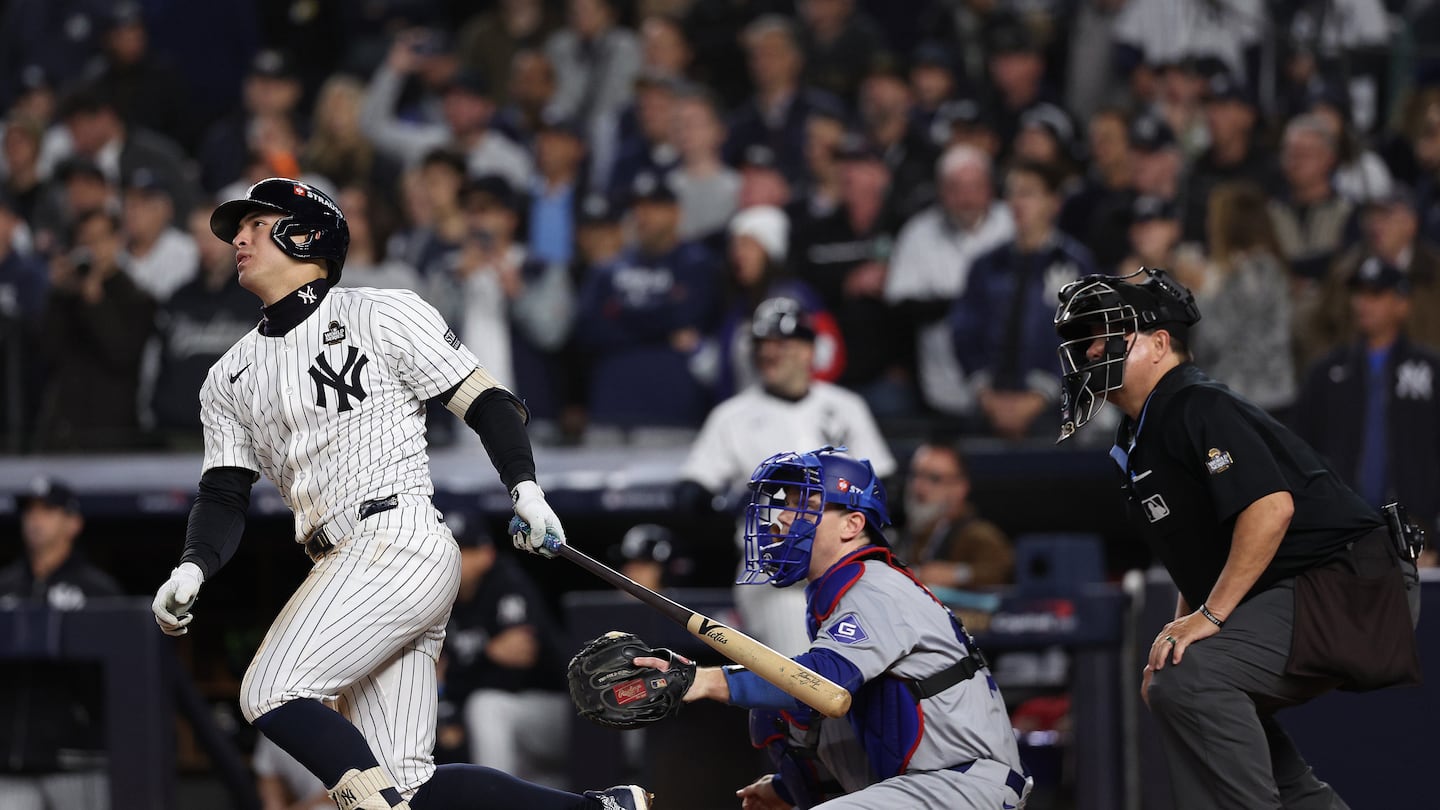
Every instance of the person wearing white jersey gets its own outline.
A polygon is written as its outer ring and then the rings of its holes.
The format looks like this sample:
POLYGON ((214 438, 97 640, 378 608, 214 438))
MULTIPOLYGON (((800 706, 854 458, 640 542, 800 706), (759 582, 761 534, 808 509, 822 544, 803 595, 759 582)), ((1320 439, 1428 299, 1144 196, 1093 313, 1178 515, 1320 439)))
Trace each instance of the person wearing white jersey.
MULTIPOLYGON (((713 502, 716 496, 730 496, 743 487, 756 462, 794 445, 845 445, 871 459, 881 477, 895 473, 896 463, 863 399, 849 390, 812 378, 815 331, 810 314, 794 299, 779 297, 760 302, 750 322, 759 382, 716 406, 707 418, 681 469, 682 485, 681 501, 693 504, 713 502)), ((744 631, 787 656, 797 654, 809 646, 804 623, 804 595, 794 590, 737 588, 733 591, 744 631)))
MULTIPOLYGON (((805 580, 807 634, 812 643, 795 660, 845 687, 854 697, 844 720, 812 717, 807 728, 818 739, 814 749, 798 755, 812 764, 816 759, 838 784, 822 788, 811 780, 812 767, 788 767, 783 754, 777 771, 737 791, 746 810, 819 807, 828 810, 912 808, 919 810, 1015 810, 1023 808, 1033 785, 1020 756, 1005 704, 984 658, 959 620, 892 554, 881 528, 890 523, 885 489, 870 462, 828 446, 811 452, 781 452, 761 462, 750 478, 750 497, 746 512, 745 582, 789 587, 805 580)), ((800 718, 810 713, 804 705, 755 674, 739 667, 699 668, 683 701, 711 700, 800 718)), ((634 663, 666 670, 668 662, 641 656, 634 663)))
POLYGON ((239 283, 262 300, 263 319, 212 366, 200 394, 205 440, 203 470, 180 564, 156 594, 153 609, 162 630, 173 636, 187 632, 198 590, 233 555, 242 534, 251 486, 263 472, 295 515, 295 539, 315 565, 274 621, 243 679, 240 700, 245 719, 321 779, 340 810, 456 810, 498 806, 545 810, 649 810, 650 795, 634 784, 576 795, 528 783, 496 770, 470 765, 434 766, 433 755, 437 708, 436 660, 459 584, 460 551, 435 507, 425 442, 425 401, 436 398, 477 432, 528 530, 514 538, 517 547, 551 556, 564 540, 564 530, 537 483, 523 403, 485 371, 432 307, 408 290, 337 287, 350 237, 344 215, 330 198, 306 183, 274 177, 251 186, 244 198, 222 203, 211 217, 211 232, 235 246, 239 283))

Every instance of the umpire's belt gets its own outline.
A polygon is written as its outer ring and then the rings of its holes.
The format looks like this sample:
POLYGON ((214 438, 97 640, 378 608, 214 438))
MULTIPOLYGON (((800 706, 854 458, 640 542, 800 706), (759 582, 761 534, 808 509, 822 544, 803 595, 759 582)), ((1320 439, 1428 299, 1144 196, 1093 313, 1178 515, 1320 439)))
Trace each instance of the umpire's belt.
POLYGON ((316 529, 304 543, 304 549, 313 562, 317 562, 337 544, 331 537, 332 532, 342 539, 348 534, 353 524, 377 514, 395 509, 399 504, 399 496, 393 494, 386 497, 368 500, 361 503, 356 511, 354 521, 344 521, 345 526, 336 526, 343 521, 335 520, 316 529))

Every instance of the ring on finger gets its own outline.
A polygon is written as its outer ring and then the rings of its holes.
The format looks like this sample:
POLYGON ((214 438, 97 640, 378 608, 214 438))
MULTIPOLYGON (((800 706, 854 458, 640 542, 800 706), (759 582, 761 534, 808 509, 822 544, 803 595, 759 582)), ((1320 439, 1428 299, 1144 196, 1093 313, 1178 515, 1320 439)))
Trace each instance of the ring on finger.
POLYGON ((1177 640, 1172 636, 1168 635, 1164 637, 1164 641, 1165 641, 1172 645, 1172 646, 1177 644, 1177 640))

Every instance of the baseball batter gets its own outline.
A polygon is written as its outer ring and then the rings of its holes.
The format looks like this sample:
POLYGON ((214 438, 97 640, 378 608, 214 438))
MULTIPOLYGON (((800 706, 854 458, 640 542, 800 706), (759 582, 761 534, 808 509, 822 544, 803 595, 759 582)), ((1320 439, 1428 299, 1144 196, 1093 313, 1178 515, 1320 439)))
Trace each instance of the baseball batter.
MULTIPOLYGON (((746 517, 746 567, 755 582, 789 587, 805 579, 810 649, 794 659, 849 689, 854 696, 847 727, 820 728, 818 756, 845 794, 815 805, 830 810, 868 810, 899 807, 938 810, 1013 810, 1023 805, 1033 783, 1022 765, 1004 702, 984 660, 957 619, 892 555, 879 529, 889 522, 885 492, 871 464, 828 447, 808 453, 783 453, 764 460, 751 478, 752 495, 746 517), (844 755, 858 744, 865 755, 857 761, 844 755)), ((706 698, 747 707, 807 715, 805 706, 751 672, 728 668, 700 668, 683 699, 688 702, 706 698)), ((739 791, 745 809, 791 807, 802 793, 815 796, 814 786, 787 785, 783 774, 770 775, 739 791)), ((635 663, 664 669, 668 662, 642 656, 635 663)))
POLYGON ((562 526, 537 483, 523 403, 487 373, 432 308, 410 291, 337 287, 350 237, 344 215, 332 200, 309 184, 273 177, 251 186, 245 197, 220 204, 210 219, 214 235, 234 245, 240 283, 263 303, 263 319, 212 367, 200 394, 205 440, 203 471, 180 562, 152 604, 159 625, 171 636, 187 632, 198 590, 234 554, 243 530, 251 487, 262 472, 271 479, 294 514, 296 540, 315 565, 272 624, 243 679, 240 698, 246 719, 323 781, 340 810, 410 807, 427 810, 492 807, 634 810, 650 807, 648 793, 632 785, 574 795, 527 783, 501 772, 472 765, 435 767, 432 757, 437 706, 436 660, 458 586, 460 554, 454 539, 433 505, 424 429, 425 401, 436 398, 477 432, 514 502, 515 513, 534 529, 514 538, 517 546, 538 552, 565 539, 562 526))
MULTIPOLYGON (((841 387, 812 379, 815 328, 811 317, 796 300, 777 296, 757 305, 751 327, 759 381, 717 406, 708 416, 683 465, 680 475, 690 486, 703 488, 703 500, 740 489, 758 461, 791 446, 843 445, 870 459, 881 477, 895 472, 895 461, 862 397, 841 387)), ((744 631, 785 655, 796 655, 809 647, 804 624, 804 598, 798 591, 736 587, 735 598, 744 631)), ((737 530, 737 541, 742 541, 743 527, 737 530)))

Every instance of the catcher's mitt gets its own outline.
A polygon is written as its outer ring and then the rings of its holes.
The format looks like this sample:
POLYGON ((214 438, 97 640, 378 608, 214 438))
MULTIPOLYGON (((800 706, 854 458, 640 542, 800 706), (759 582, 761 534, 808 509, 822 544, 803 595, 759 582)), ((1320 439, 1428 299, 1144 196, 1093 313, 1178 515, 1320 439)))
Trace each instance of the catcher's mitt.
POLYGON ((633 634, 611 631, 589 642, 569 663, 567 673, 571 697, 580 715, 602 726, 620 729, 636 728, 672 716, 678 711, 684 695, 694 681, 696 664, 666 648, 653 649, 633 634), (632 660, 638 657, 655 657, 669 662, 669 670, 636 666, 632 660))

